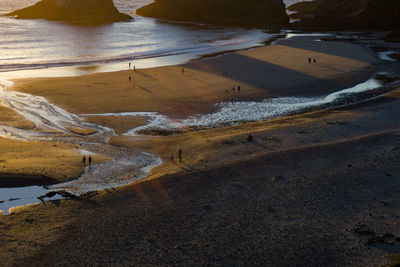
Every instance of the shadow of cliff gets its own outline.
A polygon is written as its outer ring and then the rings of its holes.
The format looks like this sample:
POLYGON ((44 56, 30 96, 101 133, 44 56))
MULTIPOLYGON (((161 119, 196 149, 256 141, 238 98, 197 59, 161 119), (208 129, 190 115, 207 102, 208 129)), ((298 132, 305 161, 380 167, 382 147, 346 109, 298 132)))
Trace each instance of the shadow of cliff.
MULTIPOLYGON (((307 57, 314 57, 314 53, 327 55, 339 57, 349 60, 353 60, 368 63, 373 56, 371 51, 371 57, 366 57, 366 49, 360 46, 360 49, 354 49, 354 44, 347 44, 342 42, 328 41, 315 41, 311 43, 307 36, 306 39, 303 41, 297 38, 295 42, 290 39, 283 40, 278 43, 278 45, 289 47, 302 50, 306 53, 308 53, 304 55, 307 57), (336 49, 339 43, 342 49, 336 49), (347 45, 349 49, 345 49, 347 45)), ((316 36, 316 40, 320 37, 316 36)))
MULTIPOLYGON (((233 86, 241 86, 242 92, 246 91, 245 85, 262 89, 277 96, 316 96, 329 94, 345 87, 343 80, 336 77, 328 79, 322 79, 307 73, 307 69, 302 72, 288 68, 269 62, 264 61, 234 53, 226 57, 223 56, 212 59, 212 62, 205 61, 194 61, 186 65, 185 68, 189 69, 186 75, 190 75, 190 69, 213 74, 237 81, 240 84, 233 84, 226 88, 220 88, 224 90, 231 90, 233 86)), ((320 63, 307 64, 304 68, 316 68, 312 65, 319 65, 316 67, 329 71, 333 71, 340 75, 353 75, 352 73, 344 71, 329 65, 320 63)), ((304 61, 307 62, 309 55, 304 53, 304 61)), ((353 77, 355 84, 363 80, 357 80, 357 77, 353 77)), ((208 83, 205 80, 201 82, 208 83)))

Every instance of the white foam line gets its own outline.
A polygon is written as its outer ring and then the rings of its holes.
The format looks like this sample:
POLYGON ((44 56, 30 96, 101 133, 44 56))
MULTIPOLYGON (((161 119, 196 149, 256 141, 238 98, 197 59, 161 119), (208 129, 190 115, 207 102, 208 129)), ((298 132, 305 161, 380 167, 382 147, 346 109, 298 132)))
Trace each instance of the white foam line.
POLYGON ((201 116, 197 118, 189 118, 183 121, 183 124, 190 126, 196 126, 200 127, 207 126, 217 126, 221 124, 249 121, 256 121, 286 115, 307 108, 319 106, 331 103, 350 94, 357 93, 370 90, 375 89, 382 85, 375 80, 371 79, 354 87, 342 90, 331 94, 325 97, 306 98, 292 97, 284 97, 269 99, 259 102, 234 102, 222 103, 220 111, 215 113, 201 116))
POLYGON ((325 97, 302 98, 296 97, 284 97, 268 99, 263 101, 255 102, 246 102, 242 101, 236 102, 226 102, 217 104, 219 111, 210 114, 195 116, 182 120, 172 120, 161 114, 153 112, 135 112, 115 113, 97 114, 95 115, 114 116, 145 116, 149 118, 148 124, 130 130, 123 135, 137 136, 141 131, 154 129, 161 130, 175 130, 184 127, 212 127, 240 122, 257 121, 285 115, 305 109, 335 102, 336 101, 351 94, 369 91, 381 87, 380 83, 373 78, 356 86, 332 93, 325 97))
POLYGON ((378 52, 378 55, 380 59, 388 61, 396 61, 396 59, 390 57, 389 55, 396 54, 396 52, 394 51, 387 51, 383 52, 378 52))
POLYGON ((142 130, 151 129, 155 128, 158 129, 167 129, 165 130, 174 129, 178 129, 187 126, 180 120, 173 120, 164 115, 160 114, 156 112, 122 112, 120 113, 112 113, 90 114, 81 114, 81 116, 99 116, 134 117, 145 117, 148 119, 148 123, 145 125, 137 127, 128 131, 123 135, 135 135, 142 130))

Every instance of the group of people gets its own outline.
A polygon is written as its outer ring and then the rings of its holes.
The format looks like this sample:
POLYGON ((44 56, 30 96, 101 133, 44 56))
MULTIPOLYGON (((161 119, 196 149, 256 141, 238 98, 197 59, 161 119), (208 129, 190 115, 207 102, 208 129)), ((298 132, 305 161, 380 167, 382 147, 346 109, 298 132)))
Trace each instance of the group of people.
MULTIPOLYGON (((132 80, 132 76, 130 74, 129 76, 129 82, 133 81, 132 80)), ((129 62, 129 70, 131 70, 131 62, 129 62)), ((134 64, 133 69, 135 71, 136 71, 136 67, 134 64)))
MULTIPOLYGON (((237 87, 238 92, 240 92, 241 89, 239 84, 237 87)), ((233 84, 232 88, 232 91, 235 91, 235 86, 233 84)))
POLYGON ((316 63, 316 59, 315 57, 312 61, 312 58, 309 57, 308 60, 309 64, 313 63, 311 62, 316 63))
MULTIPOLYGON (((179 148, 178 153, 179 161, 182 161, 182 150, 180 149, 179 148)), ((174 155, 172 151, 170 155, 170 160, 174 160, 174 155)))
POLYGON ((85 167, 86 165, 86 160, 87 161, 89 166, 91 165, 92 161, 92 157, 90 156, 89 155, 88 160, 85 159, 87 158, 85 157, 87 156, 83 156, 82 162, 85 167))
MULTIPOLYGON (((131 70, 131 62, 129 62, 129 70, 131 70)), ((136 68, 134 64, 133 69, 135 72, 136 70, 136 68)))

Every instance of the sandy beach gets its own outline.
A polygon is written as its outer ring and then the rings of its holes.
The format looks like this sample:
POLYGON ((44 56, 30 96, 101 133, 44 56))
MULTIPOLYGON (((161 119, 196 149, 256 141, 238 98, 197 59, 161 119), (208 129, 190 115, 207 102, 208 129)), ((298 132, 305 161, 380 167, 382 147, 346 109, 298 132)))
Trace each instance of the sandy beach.
POLYGON ((235 52, 212 58, 194 61, 180 66, 171 66, 96 74, 64 78, 45 78, 16 81, 11 90, 19 91, 45 97, 52 103, 76 114, 95 114, 142 111, 150 112, 154 111, 174 117, 184 117, 201 113, 207 113, 215 109, 214 104, 220 102, 231 100, 261 100, 269 97, 286 96, 307 96, 326 95, 339 89, 350 87, 366 80, 377 68, 378 60, 371 50, 355 45, 337 42, 316 42, 310 37, 283 40, 276 45, 235 52), (241 86, 240 94, 236 91, 232 92, 232 86, 241 86), (308 57, 318 60, 316 64, 308 64, 308 57), (224 70, 227 74, 223 75, 224 70))
MULTIPOLYGON (((362 103, 314 111, 263 121, 205 130, 186 130, 174 135, 133 137, 119 134, 146 122, 146 118, 83 115, 124 112, 155 111, 176 119, 215 110, 215 103, 233 100, 259 100, 271 97, 293 96, 308 97, 325 95, 363 82, 377 72, 385 69, 385 64, 368 49, 357 45, 339 42, 318 42, 309 37, 283 40, 277 44, 194 61, 184 65, 132 70, 72 77, 19 80, 9 89, 44 97, 52 103, 93 122, 113 128, 116 134, 108 143, 123 148, 130 147, 154 154, 163 159, 163 163, 153 169, 145 180, 131 185, 99 192, 74 200, 60 200, 32 206, 0 218, 0 257, 6 266, 35 265, 171 265, 286 265, 373 266, 390 263, 400 248, 400 198, 398 194, 400 187, 400 84, 387 85, 388 93, 362 103), (169 160, 170 151, 183 150, 183 161, 169 160), (308 57, 317 59, 315 64, 309 64, 308 57), (241 93, 230 89, 241 85, 241 93), (253 141, 246 141, 251 133, 253 141)), ((1 139, 2 147, 24 157, 14 162, 2 162, 4 173, 24 173, 68 180, 82 171, 76 146, 71 145, 1 139), (48 156, 41 165, 31 155, 39 152, 48 156), (75 167, 61 167, 55 155, 65 155, 64 164, 75 167), (20 147, 27 153, 23 154, 15 150, 20 147)), ((34 128, 31 124, 10 111, 1 122, 12 121, 15 127, 34 128)))

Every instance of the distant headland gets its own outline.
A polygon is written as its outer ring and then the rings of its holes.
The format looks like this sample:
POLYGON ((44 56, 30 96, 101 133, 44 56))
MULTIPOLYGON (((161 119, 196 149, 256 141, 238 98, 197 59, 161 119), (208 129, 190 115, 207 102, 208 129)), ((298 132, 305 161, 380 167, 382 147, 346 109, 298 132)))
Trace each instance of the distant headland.
POLYGON ((281 27, 289 24, 289 19, 286 13, 285 5, 282 0, 267 0, 263 1, 255 0, 249 0, 245 1, 239 0, 221 0, 217 1, 213 0, 154 0, 156 1, 140 8, 135 12, 139 15, 179 21, 207 23, 208 24, 244 26, 265 28, 266 27, 281 27))
POLYGON ((313 1, 301 2, 289 6, 288 9, 297 13, 291 15, 292 18, 300 20, 293 24, 294 27, 303 30, 391 30, 400 28, 400 0, 315 0, 313 1))
POLYGON ((91 24, 116 22, 121 21, 128 21, 134 19, 130 16, 119 12, 115 6, 112 0, 87 0, 83 1, 79 0, 42 0, 34 5, 6 14, 9 16, 13 16, 20 19, 44 19, 58 21, 63 21, 77 23, 86 23, 91 24))

